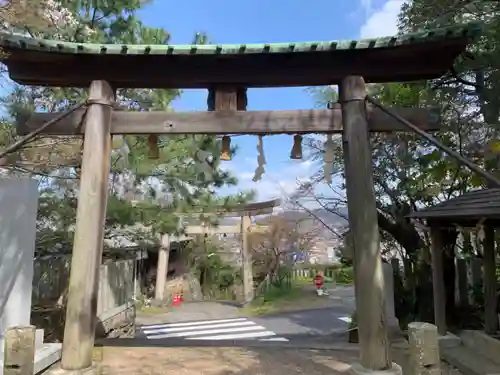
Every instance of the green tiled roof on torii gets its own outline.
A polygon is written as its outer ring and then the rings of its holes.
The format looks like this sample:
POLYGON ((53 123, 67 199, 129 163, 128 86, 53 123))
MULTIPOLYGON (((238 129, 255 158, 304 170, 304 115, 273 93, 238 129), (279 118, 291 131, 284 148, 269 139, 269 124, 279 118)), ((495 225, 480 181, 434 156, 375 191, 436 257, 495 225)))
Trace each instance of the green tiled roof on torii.
POLYGON ((382 78, 392 81, 432 78, 441 75, 464 49, 467 43, 481 31, 477 23, 409 34, 356 41, 338 41, 291 43, 207 45, 130 45, 74 43, 55 40, 36 39, 0 32, 0 46, 8 52, 5 62, 13 79, 21 83, 62 86, 87 86, 89 79, 106 79, 121 87, 208 87, 212 84, 240 84, 248 87, 269 86, 291 86, 335 83, 351 69, 353 74, 363 75, 367 81, 382 82, 382 78), (377 63, 386 63, 386 67, 373 67, 377 63), (379 70, 377 74, 369 74, 370 69, 379 70), (340 74, 334 71, 343 65, 340 74), (444 59, 445 64, 438 62, 439 58, 444 59), (401 69, 401 64, 405 64, 407 69, 401 69), (206 71, 195 73, 194 69, 206 71), (423 56, 428 64, 423 64, 423 56), (322 72, 311 72, 316 69, 322 72), (141 84, 141 73, 144 77, 141 84))
POLYGON ((401 35, 359 40, 344 40, 340 41, 279 43, 257 44, 183 45, 132 45, 77 43, 67 42, 57 40, 35 39, 12 34, 0 33, 1 40, 0 45, 11 48, 18 48, 36 51, 78 54, 99 54, 144 55, 158 54, 185 55, 215 54, 232 55, 263 53, 318 52, 323 51, 394 47, 407 44, 419 43, 474 36, 481 29, 475 24, 452 27, 401 35))

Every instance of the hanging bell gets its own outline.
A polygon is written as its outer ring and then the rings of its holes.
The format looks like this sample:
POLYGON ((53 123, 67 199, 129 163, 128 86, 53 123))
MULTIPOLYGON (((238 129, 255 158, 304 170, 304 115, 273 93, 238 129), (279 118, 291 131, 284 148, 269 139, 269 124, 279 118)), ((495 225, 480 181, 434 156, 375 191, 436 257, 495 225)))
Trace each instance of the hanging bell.
POLYGON ((294 160, 297 160, 302 159, 302 136, 300 135, 295 135, 294 138, 294 143, 291 152, 290 158, 294 160))
POLYGON ((152 134, 148 136, 149 152, 149 159, 159 159, 159 153, 158 140, 158 136, 152 134))
POLYGON ((221 152, 220 159, 224 161, 230 161, 231 159, 231 140, 229 136, 224 136, 223 135, 221 144, 222 148, 221 152))

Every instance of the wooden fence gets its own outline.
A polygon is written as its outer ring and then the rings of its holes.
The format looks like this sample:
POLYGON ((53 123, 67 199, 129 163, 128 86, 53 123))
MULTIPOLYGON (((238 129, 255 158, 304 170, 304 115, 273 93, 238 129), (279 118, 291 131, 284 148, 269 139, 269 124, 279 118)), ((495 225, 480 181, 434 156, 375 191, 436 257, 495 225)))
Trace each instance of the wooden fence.
MULTIPOLYGON (((134 290, 134 259, 127 259, 104 264, 100 266, 98 306, 98 315, 117 307, 132 301, 134 290)), ((66 255, 55 257, 46 257, 35 259, 32 296, 32 306, 54 303, 61 299, 65 294, 69 279, 71 256, 66 255)))

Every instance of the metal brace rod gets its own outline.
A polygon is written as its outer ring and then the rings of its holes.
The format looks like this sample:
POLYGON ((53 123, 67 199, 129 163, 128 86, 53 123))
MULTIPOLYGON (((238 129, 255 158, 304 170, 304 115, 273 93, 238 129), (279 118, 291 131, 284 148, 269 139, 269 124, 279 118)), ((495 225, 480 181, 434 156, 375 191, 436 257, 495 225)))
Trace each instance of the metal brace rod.
POLYGON ((500 187, 500 180, 490 173, 484 170, 468 159, 464 157, 459 153, 446 146, 437 139, 431 135, 395 113, 385 107, 378 101, 367 94, 366 101, 367 101, 388 115, 397 120, 404 125, 420 136, 424 138, 441 150, 461 163, 461 164, 466 166, 472 171, 484 178, 489 182, 494 184, 498 187, 500 187))
POLYGON ((4 158, 7 155, 16 151, 47 128, 52 125, 56 123, 69 115, 76 110, 87 104, 87 102, 85 101, 71 107, 57 116, 50 120, 45 123, 37 129, 31 132, 25 136, 15 142, 9 146, 4 150, 0 152, 0 159, 4 158))

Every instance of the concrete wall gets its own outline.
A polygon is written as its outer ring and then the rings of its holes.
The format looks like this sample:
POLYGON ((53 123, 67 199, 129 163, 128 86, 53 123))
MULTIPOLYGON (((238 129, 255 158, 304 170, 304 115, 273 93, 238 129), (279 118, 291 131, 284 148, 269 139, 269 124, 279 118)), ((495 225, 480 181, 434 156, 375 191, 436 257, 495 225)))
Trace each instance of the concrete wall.
MULTIPOLYGON (((135 259, 128 259, 110 262, 101 265, 99 275, 98 315, 130 302, 133 298, 134 294, 134 267, 135 259)), ((61 298, 65 293, 68 285, 70 272, 71 258, 70 254, 61 256, 47 256, 35 260, 34 265, 32 300, 33 305, 42 304, 53 304, 61 298)))
POLYGON ((0 346, 1 358, 3 358, 3 337, 5 330, 9 327, 19 325, 29 325, 30 321, 34 253, 36 232, 36 221, 38 202, 38 189, 36 181, 28 179, 13 179, 0 179, 0 346))

